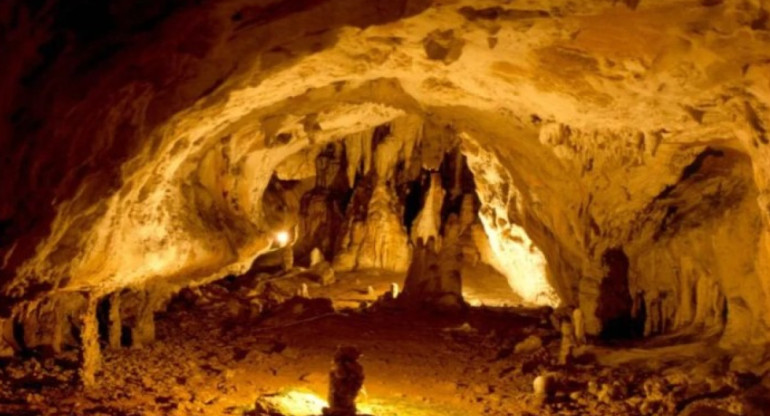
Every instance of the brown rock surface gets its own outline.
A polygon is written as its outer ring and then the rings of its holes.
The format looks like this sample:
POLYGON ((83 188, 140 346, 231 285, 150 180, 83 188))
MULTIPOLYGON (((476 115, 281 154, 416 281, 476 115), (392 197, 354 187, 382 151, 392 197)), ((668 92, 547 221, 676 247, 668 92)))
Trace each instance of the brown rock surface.
MULTIPOLYGON (((333 263, 340 270, 375 268, 404 271, 409 266, 410 250, 396 183, 419 148, 421 169, 438 170, 450 143, 458 140, 476 181, 480 220, 489 240, 490 260, 527 304, 562 304, 581 307, 589 335, 605 333, 619 321, 633 322, 649 334, 691 330, 720 333, 724 346, 739 347, 768 342, 770 319, 770 47, 767 1, 535 1, 522 4, 500 1, 365 1, 331 0, 280 2, 230 0, 218 2, 99 3, 56 7, 63 2, 7 0, 0 8, 0 59, 6 66, 0 77, 0 154, 4 160, 0 191, 0 315, 7 320, 61 292, 86 291, 104 293, 156 283, 178 288, 248 271, 256 257, 269 252, 276 225, 264 198, 274 173, 285 180, 306 179, 313 172, 304 163, 332 142, 336 161, 317 180, 347 179, 356 211, 339 230, 344 242, 333 263), (624 252, 628 268, 618 276, 604 253, 624 252), (606 298, 622 293, 623 305, 603 305, 606 298), (638 293, 645 313, 631 307, 638 293), (375 134, 386 125, 390 134, 375 134)), ((152 333, 145 315, 138 333, 152 333)))

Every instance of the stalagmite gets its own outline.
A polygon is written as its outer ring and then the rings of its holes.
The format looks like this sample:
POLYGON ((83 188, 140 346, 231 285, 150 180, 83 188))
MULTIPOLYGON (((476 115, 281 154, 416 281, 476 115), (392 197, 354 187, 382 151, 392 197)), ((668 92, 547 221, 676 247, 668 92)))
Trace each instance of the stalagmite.
POLYGON ((392 299, 394 299, 398 298, 399 294, 399 287, 398 283, 392 282, 390 285, 390 295, 392 299))
POLYGON ((311 251, 310 258, 310 267, 313 267, 326 260, 320 250, 316 247, 311 251))
POLYGON ((533 389, 534 405, 539 407, 549 402, 550 399, 554 392, 554 383, 553 376, 549 373, 538 375, 533 381, 533 389))
POLYGON ((575 333, 574 334, 577 345, 582 345, 586 343, 585 324, 582 310, 579 308, 575 308, 572 317, 574 329, 575 333))
POLYGON ((302 283, 298 292, 298 295, 303 298, 308 298, 310 297, 309 293, 309 289, 307 284, 306 283, 302 283))
POLYGON ((380 183, 374 189, 367 208, 366 221, 353 221, 350 227, 349 235, 343 238, 340 251, 336 256, 334 262, 334 270, 341 271, 375 269, 380 269, 397 272, 405 271, 409 266, 411 255, 411 250, 405 228, 400 219, 395 205, 397 201, 393 191, 387 185, 380 183))
POLYGON ((561 323, 561 340, 558 364, 563 365, 567 365, 571 363, 573 359, 573 355, 576 342, 575 339, 575 332, 571 323, 567 320, 563 320, 561 323))
POLYGON ((109 298, 108 325, 108 343, 110 348, 117 349, 121 347, 122 323, 120 313, 120 292, 114 292, 109 298))
POLYGON ((102 360, 99 339, 97 312, 98 300, 96 296, 91 293, 85 311, 81 318, 82 324, 82 336, 80 379, 86 389, 90 389, 96 387, 96 373, 101 370, 102 360))
POLYGON ((357 348, 353 347, 339 347, 335 355, 333 365, 329 375, 329 389, 328 400, 329 406, 323 409, 323 416, 357 416, 355 400, 363 384, 364 378, 363 368, 357 361, 361 354, 357 348))

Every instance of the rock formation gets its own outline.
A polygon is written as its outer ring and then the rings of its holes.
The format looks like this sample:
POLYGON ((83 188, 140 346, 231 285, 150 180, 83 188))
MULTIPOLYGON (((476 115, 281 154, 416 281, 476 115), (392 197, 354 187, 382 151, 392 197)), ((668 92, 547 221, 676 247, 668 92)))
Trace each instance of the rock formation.
MULTIPOLYGON (((0 323, 24 329, 22 339, 5 336, 0 350, 67 346, 69 325, 93 334, 93 312, 84 323, 72 318, 98 306, 58 299, 76 293, 142 292, 157 286, 171 292, 245 272, 271 252, 272 235, 279 226, 300 229, 295 255, 303 266, 316 246, 338 271, 377 269, 405 272, 412 267, 441 267, 455 255, 493 265, 527 305, 573 306, 581 309, 586 334, 607 337, 650 336, 678 331, 719 334, 723 348, 760 347, 770 340, 770 79, 767 1, 641 1, 517 2, 327 0, 249 5, 239 1, 108 5, 62 7, 63 1, 8 1, 0 7, 0 61, 7 65, 0 77, 0 151, 4 168, 0 188, 0 323), (416 244, 414 257, 434 260, 412 260, 414 241, 433 237, 434 251, 416 244), (466 174, 472 175, 473 189, 464 189, 466 174), (447 234, 458 235, 459 244, 447 244, 447 234)), ((131 328, 135 346, 154 340, 155 299, 147 293, 134 313, 127 298, 109 314, 131 328)), ((407 284, 403 292, 456 292, 456 276, 439 271, 439 287, 407 284)))
POLYGON ((339 347, 334 357, 333 367, 329 374, 329 392, 328 397, 329 407, 323 409, 323 416, 357 416, 355 400, 363 385, 364 377, 363 368, 357 361, 361 354, 355 347, 339 347))

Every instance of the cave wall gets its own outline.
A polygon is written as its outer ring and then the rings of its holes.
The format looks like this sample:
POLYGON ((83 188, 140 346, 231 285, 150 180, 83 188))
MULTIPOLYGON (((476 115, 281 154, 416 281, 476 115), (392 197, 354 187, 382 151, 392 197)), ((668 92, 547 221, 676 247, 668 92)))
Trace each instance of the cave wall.
MULTIPOLYGON (((522 5, 494 1, 474 2, 383 1, 221 2, 69 2, 33 2, 9 1, 0 5, 0 60, 9 64, 0 77, 0 153, 4 158, 0 205, 0 249, 3 316, 15 305, 57 289, 110 291, 158 280, 184 285, 242 271, 270 245, 273 230, 264 217, 262 194, 280 161, 307 148, 341 139, 361 142, 359 134, 408 113, 468 136, 499 162, 510 189, 485 196, 497 203, 485 226, 513 241, 522 230, 546 260, 545 277, 561 301, 584 308, 589 332, 601 333, 603 323, 594 312, 608 271, 601 257, 609 248, 622 247, 629 260, 629 291, 664 286, 678 302, 666 311, 672 329, 717 322, 721 294, 726 300, 726 339, 747 333, 759 343, 770 319, 770 158, 769 140, 770 56, 766 1, 732 1, 554 2, 545 0, 522 5), (674 234, 654 237, 672 204, 654 202, 667 187, 680 184, 683 172, 708 147, 740 154, 745 160, 718 178, 728 188, 745 184, 747 189, 728 209, 689 211, 674 234), (688 293, 703 294, 704 303, 686 304, 688 293)), ((687 181, 682 199, 712 205, 695 197, 699 184, 687 181)), ((357 147, 366 164, 377 165, 373 154, 357 147)), ((440 132, 432 129, 425 143, 439 142, 440 132)), ((347 165, 348 182, 354 181, 357 169, 347 165)))

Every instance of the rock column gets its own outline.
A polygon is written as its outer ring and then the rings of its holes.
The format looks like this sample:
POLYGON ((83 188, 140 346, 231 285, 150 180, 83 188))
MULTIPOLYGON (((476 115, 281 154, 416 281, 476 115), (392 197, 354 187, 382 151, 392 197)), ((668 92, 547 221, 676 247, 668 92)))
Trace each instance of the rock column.
POLYGON ((96 387, 95 375, 100 370, 102 358, 99 343, 99 337, 97 313, 97 308, 98 302, 96 296, 90 295, 82 320, 83 325, 82 336, 82 356, 80 374, 81 381, 84 387, 88 389, 96 387))
POLYGON ((363 385, 364 377, 363 368, 357 361, 360 356, 359 350, 354 347, 340 347, 335 354, 333 366, 330 372, 329 389, 329 396, 328 398, 329 406, 323 409, 323 416, 356 416, 357 412, 355 402, 358 393, 363 385))

